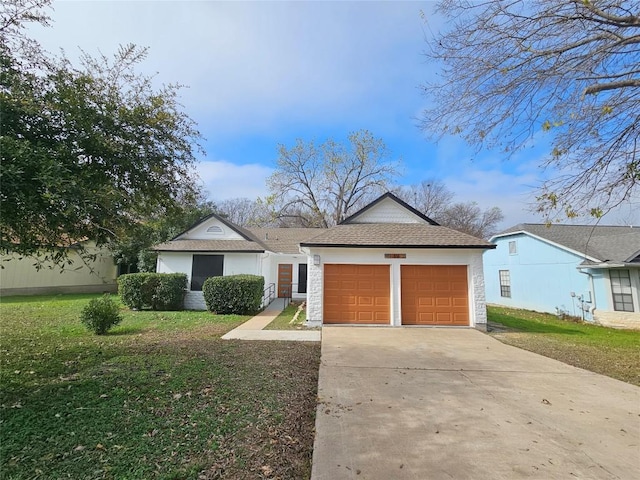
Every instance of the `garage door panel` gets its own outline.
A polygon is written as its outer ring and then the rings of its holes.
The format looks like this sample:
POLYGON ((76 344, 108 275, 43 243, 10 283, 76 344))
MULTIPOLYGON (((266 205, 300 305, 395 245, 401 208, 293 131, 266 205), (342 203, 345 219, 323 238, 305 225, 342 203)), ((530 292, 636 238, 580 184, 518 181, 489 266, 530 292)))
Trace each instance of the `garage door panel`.
POLYGON ((361 296, 359 297, 358 298, 358 306, 362 306, 369 307, 374 305, 374 299, 371 297, 367 297, 361 296))
POLYGON ((452 300, 451 298, 443 297, 439 297, 435 299, 435 305, 438 307, 451 307, 452 305, 452 300))
POLYGON ((433 323, 435 322, 434 315, 433 313, 421 312, 420 312, 418 316, 420 323, 433 323))
POLYGON ((381 324, 389 324, 390 320, 390 274, 388 265, 360 265, 324 264, 324 323, 381 324))
POLYGON ((469 325, 469 316, 467 274, 467 266, 401 265, 401 293, 402 323, 409 325, 469 325))
POLYGON ((436 299, 432 298, 418 297, 417 299, 419 308, 420 307, 433 307, 436 299))
POLYGON ((389 307, 390 305, 390 303, 389 298, 387 298, 375 297, 374 302, 375 305, 381 307, 389 307))
POLYGON ((453 306, 456 307, 461 307, 466 309, 468 306, 468 299, 466 298, 453 298, 452 300, 453 302, 453 306))

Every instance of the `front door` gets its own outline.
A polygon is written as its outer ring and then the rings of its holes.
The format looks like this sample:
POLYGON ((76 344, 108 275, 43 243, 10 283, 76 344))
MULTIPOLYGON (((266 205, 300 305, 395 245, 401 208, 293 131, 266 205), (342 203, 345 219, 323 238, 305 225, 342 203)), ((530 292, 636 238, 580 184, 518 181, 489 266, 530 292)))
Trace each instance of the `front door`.
POLYGON ((292 290, 292 270, 293 272, 292 264, 278 264, 278 298, 291 298, 292 290))

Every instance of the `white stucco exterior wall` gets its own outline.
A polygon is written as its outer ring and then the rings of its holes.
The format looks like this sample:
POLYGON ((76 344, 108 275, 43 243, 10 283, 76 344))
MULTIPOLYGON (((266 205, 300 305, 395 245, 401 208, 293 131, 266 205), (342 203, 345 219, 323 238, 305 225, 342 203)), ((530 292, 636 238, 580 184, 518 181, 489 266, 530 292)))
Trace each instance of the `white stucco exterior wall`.
MULTIPOLYGON (((193 254, 204 255, 207 253, 191 252, 160 252, 157 260, 156 271, 160 273, 186 273, 188 282, 188 290, 185 296, 185 308, 189 310, 207 310, 202 291, 190 291, 193 254)), ((245 274, 262 275, 262 260, 263 254, 259 253, 234 253, 224 252, 216 253, 212 252, 211 255, 224 255, 223 268, 223 275, 226 276, 240 274, 245 274)))
POLYGON ((419 217, 396 202, 388 198, 383 200, 372 208, 362 213, 351 219, 349 223, 417 223, 426 224, 425 220, 419 217))
POLYGON ((426 249, 422 250, 412 249, 366 249, 344 248, 309 248, 307 321, 311 325, 321 325, 323 320, 323 278, 324 264, 377 264, 390 266, 390 281, 391 319, 390 326, 400 326, 402 322, 400 265, 467 265, 469 296, 469 308, 470 326, 486 331, 486 310, 484 288, 484 280, 482 258, 482 250, 476 249, 426 249), (388 259, 384 258, 385 253, 405 253, 407 258, 397 259, 388 259), (320 265, 313 265, 313 255, 320 255, 320 265))

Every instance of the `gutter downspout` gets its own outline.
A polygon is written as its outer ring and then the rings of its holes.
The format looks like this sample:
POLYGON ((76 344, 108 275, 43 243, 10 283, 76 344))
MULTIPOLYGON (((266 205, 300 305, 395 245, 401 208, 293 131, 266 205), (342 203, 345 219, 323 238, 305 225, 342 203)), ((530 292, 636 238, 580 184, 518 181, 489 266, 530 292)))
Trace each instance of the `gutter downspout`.
POLYGON ((577 267, 578 272, 589 276, 589 278, 591 301, 592 306, 589 308, 589 312, 592 316, 592 321, 595 322, 594 314, 596 307, 596 300, 594 283, 593 276, 589 271, 583 271, 583 267, 577 267))

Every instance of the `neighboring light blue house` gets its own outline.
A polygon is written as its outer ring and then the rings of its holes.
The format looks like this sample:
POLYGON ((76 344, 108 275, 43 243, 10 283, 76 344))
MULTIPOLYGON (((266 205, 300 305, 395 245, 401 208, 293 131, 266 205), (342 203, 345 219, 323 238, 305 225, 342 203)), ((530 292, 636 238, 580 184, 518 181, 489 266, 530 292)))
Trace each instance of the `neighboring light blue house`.
POLYGON ((497 249, 486 251, 483 256, 487 303, 551 313, 572 315, 603 325, 640 329, 640 227, 520 224, 492 237, 490 241, 497 245, 497 249))

